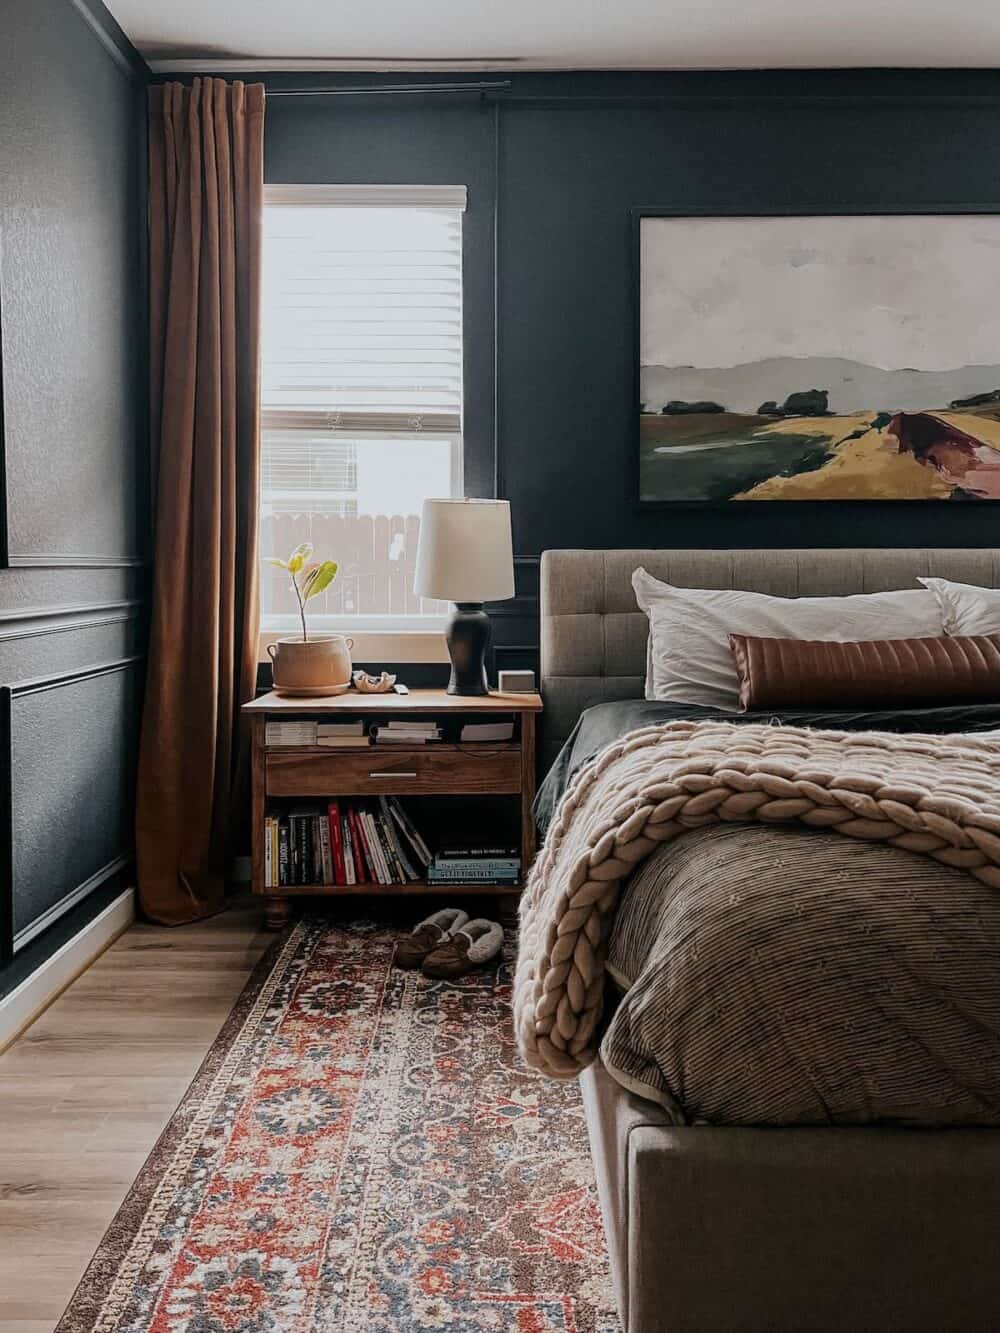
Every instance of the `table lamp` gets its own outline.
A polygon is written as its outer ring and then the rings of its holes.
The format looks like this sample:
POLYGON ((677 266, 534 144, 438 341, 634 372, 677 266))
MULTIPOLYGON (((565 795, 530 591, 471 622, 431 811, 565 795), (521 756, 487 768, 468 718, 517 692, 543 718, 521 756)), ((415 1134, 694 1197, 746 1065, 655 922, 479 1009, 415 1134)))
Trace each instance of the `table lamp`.
POLYGON ((420 597, 451 601, 454 605, 445 633, 452 665, 448 694, 466 696, 484 696, 489 691, 484 659, 491 635, 491 625, 482 603, 514 597, 514 581, 510 509, 508 501, 475 499, 430 499, 423 502, 413 590, 420 597))

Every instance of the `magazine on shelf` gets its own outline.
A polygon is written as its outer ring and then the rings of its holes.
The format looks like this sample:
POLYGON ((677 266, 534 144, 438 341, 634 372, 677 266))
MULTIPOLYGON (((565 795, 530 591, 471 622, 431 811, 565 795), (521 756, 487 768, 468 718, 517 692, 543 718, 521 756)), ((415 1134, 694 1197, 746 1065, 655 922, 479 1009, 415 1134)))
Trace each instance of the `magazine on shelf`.
POLYGON ((464 724, 461 729, 459 740, 463 743, 504 742, 513 740, 514 722, 512 717, 511 720, 485 723, 477 722, 464 724))
POLYGON ((390 723, 389 726, 377 725, 372 728, 371 736, 375 744, 388 744, 415 745, 439 742, 442 738, 441 729, 436 727, 433 731, 422 729, 412 729, 392 728, 390 723))
POLYGON ((414 882, 420 878, 420 874, 413 866, 407 856, 400 837, 397 833, 395 823, 388 800, 385 796, 380 796, 379 804, 382 815, 382 821, 392 848, 395 859, 405 882, 414 882))
POLYGON ((397 797, 391 796, 386 798, 391 812, 401 830, 422 866, 426 868, 432 860, 432 855, 427 844, 397 797))

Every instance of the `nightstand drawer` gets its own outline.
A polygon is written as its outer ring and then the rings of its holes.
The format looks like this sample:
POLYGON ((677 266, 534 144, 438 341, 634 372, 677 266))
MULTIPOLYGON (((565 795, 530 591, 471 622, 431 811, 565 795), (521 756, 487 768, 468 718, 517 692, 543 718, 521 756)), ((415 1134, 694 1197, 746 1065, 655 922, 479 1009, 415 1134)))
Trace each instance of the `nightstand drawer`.
POLYGON ((425 748, 383 748, 374 746, 365 751, 333 753, 315 749, 266 752, 266 791, 268 795, 314 797, 347 795, 408 794, 450 794, 517 793, 521 791, 521 755, 519 746, 493 749, 479 755, 466 747, 439 745, 425 748))

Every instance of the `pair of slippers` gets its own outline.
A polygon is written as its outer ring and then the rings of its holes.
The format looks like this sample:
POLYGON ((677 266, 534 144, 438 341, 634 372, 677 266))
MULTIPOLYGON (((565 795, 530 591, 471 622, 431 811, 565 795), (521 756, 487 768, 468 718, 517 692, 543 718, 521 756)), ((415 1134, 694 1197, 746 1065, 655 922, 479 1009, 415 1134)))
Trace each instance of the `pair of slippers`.
POLYGON ((499 955, 503 944, 503 928, 498 923, 483 919, 470 920, 468 914, 458 909, 442 909, 420 922, 410 934, 402 939, 397 946, 395 960, 398 966, 411 969, 420 968, 424 975, 437 979, 453 979, 481 967, 499 955))

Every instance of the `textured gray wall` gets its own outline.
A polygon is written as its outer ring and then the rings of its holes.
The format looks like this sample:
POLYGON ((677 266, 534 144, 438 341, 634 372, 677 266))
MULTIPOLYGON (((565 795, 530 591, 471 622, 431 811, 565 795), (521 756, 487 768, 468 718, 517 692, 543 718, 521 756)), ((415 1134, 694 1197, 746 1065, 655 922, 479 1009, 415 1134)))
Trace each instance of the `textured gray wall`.
POLYGON ((4 0, 0 52, 0 321, 2 340, 4 529, 0 585, 0 994, 11 987, 114 894, 130 855, 133 772, 143 645, 146 528, 144 205, 145 71, 104 10, 86 0, 4 0))

